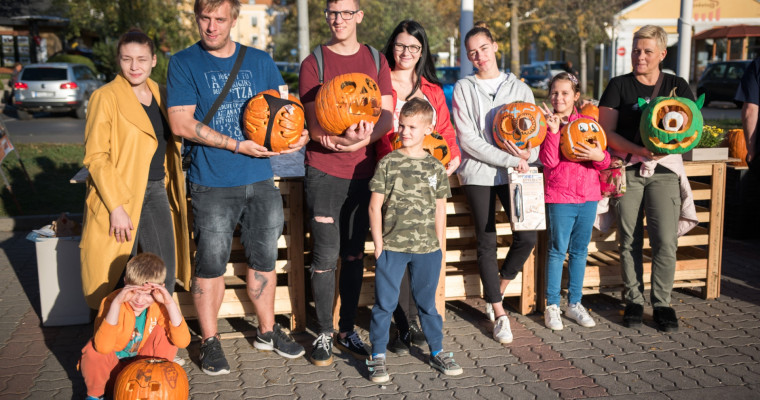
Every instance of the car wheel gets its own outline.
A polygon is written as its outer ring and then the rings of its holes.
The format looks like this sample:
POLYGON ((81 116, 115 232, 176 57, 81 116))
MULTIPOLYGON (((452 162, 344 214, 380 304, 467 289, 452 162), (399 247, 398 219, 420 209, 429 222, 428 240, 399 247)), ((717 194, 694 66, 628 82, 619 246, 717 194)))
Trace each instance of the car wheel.
POLYGON ((17 110, 17 116, 19 120, 30 120, 33 118, 33 114, 29 112, 21 110, 17 110))
POLYGON ((84 119, 86 118, 86 114, 89 101, 89 95, 84 101, 81 106, 74 111, 76 118, 80 119, 84 119))

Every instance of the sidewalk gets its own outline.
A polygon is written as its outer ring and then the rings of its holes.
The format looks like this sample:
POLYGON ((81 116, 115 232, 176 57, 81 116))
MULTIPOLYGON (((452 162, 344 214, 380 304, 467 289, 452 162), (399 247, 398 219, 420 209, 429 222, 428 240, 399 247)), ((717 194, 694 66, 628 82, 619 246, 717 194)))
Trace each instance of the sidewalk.
MULTIPOLYGON (((392 382, 382 386, 367 381, 365 365, 336 351, 336 361, 331 367, 317 368, 305 358, 287 361, 275 354, 256 351, 239 332, 254 331, 253 321, 239 319, 222 322, 223 346, 232 367, 232 374, 214 377, 205 376, 198 367, 199 340, 195 340, 183 351, 193 399, 290 398, 319 399, 371 398, 415 399, 420 398, 501 399, 505 398, 530 399, 601 397, 663 399, 755 399, 760 388, 760 241, 724 240, 722 294, 719 300, 703 301, 688 291, 674 291, 673 304, 681 320, 680 333, 664 334, 657 332, 651 321, 651 308, 646 309, 648 319, 641 330, 629 330, 620 325, 622 309, 618 294, 586 296, 583 301, 597 321, 596 328, 584 329, 565 319, 565 330, 554 333, 544 328, 542 315, 521 316, 510 313, 515 341, 503 346, 490 339, 490 324, 483 315, 483 300, 447 303, 444 348, 453 351, 465 374, 445 379, 427 365, 427 349, 401 357, 389 354, 388 366, 392 382)), ((0 232, 0 399, 83 399, 84 383, 75 368, 81 348, 92 333, 92 325, 54 328, 42 328, 39 319, 39 298, 34 246, 22 232, 0 232)), ((369 310, 359 310, 359 335, 368 340, 369 310)), ((314 331, 310 324, 308 332, 295 337, 310 351, 314 331)))

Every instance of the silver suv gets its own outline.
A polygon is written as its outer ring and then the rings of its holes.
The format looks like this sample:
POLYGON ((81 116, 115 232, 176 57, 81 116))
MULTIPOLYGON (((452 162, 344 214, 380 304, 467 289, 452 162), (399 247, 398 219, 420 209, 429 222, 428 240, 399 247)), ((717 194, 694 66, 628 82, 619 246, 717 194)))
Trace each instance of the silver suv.
POLYGON ((85 119, 89 98, 93 91, 103 85, 103 81, 88 67, 82 64, 60 63, 45 63, 43 64, 29 64, 22 69, 18 80, 14 85, 14 105, 17 110, 19 119, 27 120, 32 118, 32 113, 40 111, 57 112, 64 112, 73 111, 76 118, 85 119))

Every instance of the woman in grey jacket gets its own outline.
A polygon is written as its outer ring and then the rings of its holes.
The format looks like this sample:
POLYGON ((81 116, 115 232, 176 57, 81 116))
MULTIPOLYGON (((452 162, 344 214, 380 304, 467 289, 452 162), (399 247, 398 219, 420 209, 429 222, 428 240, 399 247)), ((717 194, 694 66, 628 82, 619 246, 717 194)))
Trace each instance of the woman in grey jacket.
POLYGON ((512 337, 509 320, 502 305, 503 293, 509 281, 515 278, 535 246, 537 235, 535 231, 513 232, 513 242, 506 258, 499 271, 497 263, 495 220, 495 198, 497 194, 504 208, 508 210, 509 198, 507 176, 507 167, 515 167, 522 171, 528 170, 528 163, 538 159, 538 148, 519 149, 515 146, 506 152, 495 145, 491 128, 495 113, 502 105, 518 101, 535 103, 531 89, 512 74, 505 74, 498 70, 496 55, 497 45, 487 27, 477 25, 465 35, 465 44, 468 58, 477 69, 477 73, 459 80, 455 85, 453 97, 453 114, 463 160, 458 170, 458 176, 471 209, 476 229, 478 264, 489 316, 495 322, 493 336, 499 343, 511 343, 512 337))

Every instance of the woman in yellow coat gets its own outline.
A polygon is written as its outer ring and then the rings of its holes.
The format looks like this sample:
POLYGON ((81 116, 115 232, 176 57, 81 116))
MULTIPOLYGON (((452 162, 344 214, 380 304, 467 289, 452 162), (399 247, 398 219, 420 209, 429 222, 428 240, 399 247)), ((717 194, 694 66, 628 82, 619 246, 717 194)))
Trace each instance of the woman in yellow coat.
POLYGON ((86 300, 91 308, 98 309, 101 300, 114 290, 130 257, 138 252, 150 252, 159 255, 167 266, 166 288, 172 293, 176 277, 188 287, 190 276, 189 243, 183 175, 181 170, 180 139, 172 134, 167 123, 165 104, 165 94, 149 76, 156 62, 153 44, 149 37, 139 30, 133 30, 122 35, 117 48, 121 73, 111 82, 95 91, 90 99, 86 125, 84 166, 89 170, 81 247, 82 284, 86 300))

